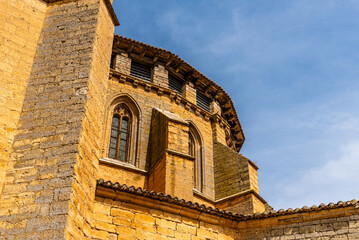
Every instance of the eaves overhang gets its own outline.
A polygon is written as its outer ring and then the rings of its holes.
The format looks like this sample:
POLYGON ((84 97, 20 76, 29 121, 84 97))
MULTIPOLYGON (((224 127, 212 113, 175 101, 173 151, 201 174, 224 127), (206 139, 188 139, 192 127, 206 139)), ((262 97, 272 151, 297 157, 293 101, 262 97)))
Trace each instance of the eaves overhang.
POLYGON ((208 97, 217 101, 219 104, 223 112, 223 116, 229 124, 235 146, 235 150, 239 152, 244 142, 245 138, 237 113, 231 98, 220 86, 183 60, 177 55, 167 50, 149 45, 126 37, 115 35, 113 46, 113 53, 119 53, 124 52, 131 56, 135 56, 153 63, 160 63, 164 65, 173 73, 182 77, 186 81, 190 81, 194 83, 197 89, 204 93, 208 97))
MULTIPOLYGON (((268 212, 249 214, 242 214, 234 213, 216 208, 209 207, 203 204, 196 203, 168 195, 164 195, 163 193, 157 193, 153 191, 146 190, 139 187, 137 188, 133 186, 128 187, 126 184, 113 183, 110 181, 104 181, 102 178, 97 181, 96 195, 102 197, 114 199, 116 200, 118 194, 125 193, 135 196, 140 196, 145 198, 167 203, 177 206, 183 207, 219 217, 239 221, 243 221, 275 217, 286 215, 292 215, 300 213, 311 213, 334 209, 349 208, 359 209, 359 200, 354 199, 350 201, 325 204, 323 203, 318 206, 314 205, 311 207, 306 206, 294 209, 290 208, 286 210, 281 209, 277 211, 272 210, 268 212)), ((133 199, 133 197, 129 197, 128 199, 133 199)))

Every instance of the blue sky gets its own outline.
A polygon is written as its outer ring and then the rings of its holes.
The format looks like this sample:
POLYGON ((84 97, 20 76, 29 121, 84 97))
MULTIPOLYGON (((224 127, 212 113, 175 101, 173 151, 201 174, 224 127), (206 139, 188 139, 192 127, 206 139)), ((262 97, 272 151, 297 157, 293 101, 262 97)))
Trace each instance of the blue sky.
POLYGON ((260 168, 258 173, 261 195, 276 209, 302 206, 348 200, 359 197, 359 107, 359 2, 354 0, 299 0, 295 1, 277 0, 266 1, 252 0, 231 1, 227 0, 168 1, 154 0, 114 0, 114 7, 121 24, 114 33, 172 51, 225 89, 232 98, 238 113, 246 138, 241 153, 257 163, 260 168))

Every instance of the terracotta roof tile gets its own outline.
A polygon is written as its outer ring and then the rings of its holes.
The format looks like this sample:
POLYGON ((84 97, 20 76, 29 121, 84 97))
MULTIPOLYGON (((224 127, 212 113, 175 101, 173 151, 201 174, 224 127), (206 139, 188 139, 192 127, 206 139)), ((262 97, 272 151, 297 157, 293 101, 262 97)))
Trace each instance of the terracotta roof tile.
POLYGON ((245 139, 243 131, 235 108, 231 98, 230 97, 224 90, 221 86, 218 85, 213 81, 200 72, 195 68, 186 62, 177 55, 167 50, 160 48, 155 47, 129 38, 123 36, 115 35, 114 42, 114 49, 116 49, 117 42, 118 43, 135 44, 143 47, 146 49, 150 49, 159 53, 160 52, 165 53, 171 56, 171 59, 175 59, 180 62, 185 66, 189 68, 194 72, 200 76, 200 78, 211 84, 217 88, 224 96, 226 100, 230 105, 233 111, 235 118, 236 125, 240 128, 239 129, 242 139, 239 139, 235 136, 234 136, 238 142, 239 146, 240 147, 236 147, 236 150, 239 151, 243 144, 245 139))
POLYGON ((136 195, 170 203, 186 207, 210 214, 238 221, 248 220, 253 219, 273 217, 298 213, 319 211, 322 210, 340 208, 354 206, 359 207, 359 200, 353 199, 353 200, 344 202, 340 201, 336 204, 332 203, 327 204, 327 205, 323 203, 318 206, 315 205, 311 207, 305 206, 301 208, 297 208, 294 210, 290 208, 286 210, 282 209, 278 210, 279 211, 272 210, 269 212, 249 214, 237 214, 216 208, 209 207, 204 205, 205 204, 194 203, 191 201, 187 201, 183 199, 179 199, 170 195, 165 195, 162 193, 157 193, 153 191, 145 190, 139 187, 137 189, 133 186, 128 187, 126 184, 113 183, 110 181, 105 181, 101 179, 97 181, 97 186, 99 186, 115 190, 115 191, 124 192, 136 195))

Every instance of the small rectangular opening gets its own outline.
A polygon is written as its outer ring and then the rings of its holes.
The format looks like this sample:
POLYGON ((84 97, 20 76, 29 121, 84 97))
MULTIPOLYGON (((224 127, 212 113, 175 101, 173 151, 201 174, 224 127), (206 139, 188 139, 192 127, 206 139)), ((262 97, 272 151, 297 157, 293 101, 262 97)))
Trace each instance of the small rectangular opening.
POLYGON ((211 99, 207 97, 203 94, 198 91, 197 91, 196 95, 197 105, 198 106, 209 112, 210 111, 210 107, 211 99))
POLYGON ((182 95, 183 82, 180 80, 169 74, 169 88, 176 91, 178 94, 182 95))
POLYGON ((133 61, 131 62, 131 66, 130 75, 136 77, 137 77, 146 81, 152 82, 151 81, 151 66, 146 65, 133 61))

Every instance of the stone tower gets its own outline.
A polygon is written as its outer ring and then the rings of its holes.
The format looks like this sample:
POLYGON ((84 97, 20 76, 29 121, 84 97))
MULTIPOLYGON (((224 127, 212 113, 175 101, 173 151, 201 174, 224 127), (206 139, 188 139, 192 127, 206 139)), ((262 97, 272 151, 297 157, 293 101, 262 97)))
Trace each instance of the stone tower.
POLYGON ((244 134, 232 100, 222 88, 176 55, 166 50, 113 34, 115 26, 119 24, 110 0, 0 0, 0 198, 0 239, 101 239, 105 240, 138 239, 148 240, 173 239, 207 240, 211 239, 324 239, 331 238, 358 239, 359 204, 357 200, 303 208, 274 211, 269 208, 259 192, 256 164, 239 153, 244 141, 244 134))
POLYGON ((1 94, 0 101, 0 174, 1 178, 0 198, 0 238, 5 235, 9 239, 82 239, 90 236, 92 227, 91 215, 96 183, 96 169, 99 165, 96 161, 100 153, 96 146, 101 135, 102 117, 104 113, 104 93, 107 87, 114 28, 118 21, 109 0, 1 0, 0 37, 0 52, 1 56, 0 71, 1 94))

